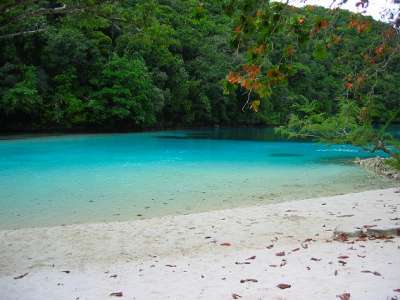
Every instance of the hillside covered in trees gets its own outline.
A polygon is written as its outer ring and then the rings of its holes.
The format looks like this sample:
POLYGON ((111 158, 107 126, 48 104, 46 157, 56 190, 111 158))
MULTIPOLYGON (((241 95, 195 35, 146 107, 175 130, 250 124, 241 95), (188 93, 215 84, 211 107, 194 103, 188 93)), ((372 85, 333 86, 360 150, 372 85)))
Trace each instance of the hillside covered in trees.
MULTIPOLYGON (((280 84, 267 91, 269 99, 257 103, 256 110, 245 106, 248 99, 245 86, 234 88, 228 83, 236 80, 232 72, 248 68, 249 57, 263 51, 262 47, 238 47, 235 40, 240 32, 234 24, 241 15, 222 1, 206 0, 201 2, 192 0, 121 0, 108 2, 100 1, 66 1, 62 3, 51 1, 5 1, 0 7, 0 123, 1 131, 54 130, 133 130, 151 128, 198 126, 281 125, 288 121, 292 111, 301 105, 318 106, 325 111, 333 113, 338 110, 337 98, 349 91, 344 82, 365 59, 365 50, 379 43, 388 25, 358 15, 357 19, 365 21, 367 34, 357 34, 357 27, 347 25, 352 13, 345 11, 335 12, 322 8, 295 9, 292 14, 301 12, 305 18, 320 19, 324 28, 334 17, 339 34, 328 42, 323 34, 312 36, 312 44, 295 52, 290 47, 290 36, 283 34, 274 37, 272 54, 258 62, 280 84), (282 79, 280 71, 269 68, 283 53, 297 57, 290 70, 282 79), (328 53, 321 44, 330 44, 328 53)), ((382 123, 390 117, 389 113, 399 109, 400 55, 394 55, 384 74, 374 77, 374 102, 378 104, 375 120, 382 123)), ((248 43, 256 45, 257 35, 247 34, 248 43)))

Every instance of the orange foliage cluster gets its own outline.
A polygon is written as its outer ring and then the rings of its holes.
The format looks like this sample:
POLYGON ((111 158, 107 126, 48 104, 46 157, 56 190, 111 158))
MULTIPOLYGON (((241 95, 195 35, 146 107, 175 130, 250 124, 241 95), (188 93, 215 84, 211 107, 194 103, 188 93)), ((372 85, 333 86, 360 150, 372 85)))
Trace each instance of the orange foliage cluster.
POLYGON ((266 47, 264 44, 261 44, 261 45, 255 48, 254 49, 254 53, 258 54, 262 54, 264 51, 266 47))
POLYGON ((234 32, 238 34, 241 33, 242 29, 241 31, 241 26, 240 25, 236 27, 235 26, 234 32))
POLYGON ((267 71, 267 77, 271 78, 270 79, 270 84, 275 85, 273 84, 277 84, 285 80, 285 74, 283 73, 278 69, 274 68, 267 71))
POLYGON ((243 68, 246 73, 246 77, 241 76, 239 73, 233 72, 229 72, 229 73, 227 77, 227 81, 231 84, 240 84, 241 87, 247 90, 258 90, 262 88, 262 85, 258 82, 256 78, 258 74, 260 74, 261 70, 260 67, 253 65, 247 65, 243 66, 243 68))
POLYGON ((371 64, 373 64, 371 65, 376 64, 376 62, 375 58, 371 58, 368 54, 365 54, 364 57, 363 57, 366 62, 371 64))
POLYGON ((295 52, 295 49, 291 46, 290 46, 286 48, 286 55, 289 57, 293 56, 295 52))
POLYGON ((236 84, 241 82, 243 78, 238 73, 234 72, 229 72, 228 76, 227 77, 228 82, 232 84, 236 84))
POLYGON ((384 53, 385 47, 384 45, 381 45, 375 49, 375 54, 378 56, 380 56, 384 53))
POLYGON ((354 19, 352 19, 349 24, 349 28, 357 29, 355 30, 359 33, 365 32, 363 31, 367 30, 370 25, 371 24, 367 21, 361 21, 354 19))
POLYGON ((351 82, 346 82, 345 84, 345 88, 349 90, 351 90, 353 87, 353 83, 351 82))
POLYGON ((326 20, 320 20, 316 25, 314 29, 315 32, 317 33, 323 29, 325 29, 329 26, 329 22, 326 20))
POLYGON ((244 64, 243 69, 246 73, 249 79, 254 80, 255 80, 258 74, 260 74, 261 70, 262 69, 258 66, 254 65, 245 65, 244 64))

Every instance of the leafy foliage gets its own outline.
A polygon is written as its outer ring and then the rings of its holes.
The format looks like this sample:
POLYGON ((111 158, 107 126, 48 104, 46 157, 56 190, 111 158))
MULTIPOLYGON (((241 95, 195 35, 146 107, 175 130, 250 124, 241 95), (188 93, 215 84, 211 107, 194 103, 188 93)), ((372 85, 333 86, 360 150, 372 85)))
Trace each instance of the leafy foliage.
POLYGON ((236 21, 233 36, 237 53, 246 52, 246 61, 244 65, 229 73, 227 77, 227 83, 237 89, 241 89, 247 94, 248 100, 243 108, 263 112, 264 107, 268 107, 270 115, 269 122, 279 124, 278 132, 291 138, 295 137, 310 138, 333 143, 348 143, 364 147, 372 151, 382 150, 397 160, 399 150, 393 137, 386 131, 387 123, 400 120, 398 115, 400 96, 394 78, 398 77, 400 57, 399 33, 390 25, 377 22, 372 19, 340 10, 331 10, 310 6, 300 9, 277 2, 244 0, 231 2, 240 8, 232 13, 236 21))

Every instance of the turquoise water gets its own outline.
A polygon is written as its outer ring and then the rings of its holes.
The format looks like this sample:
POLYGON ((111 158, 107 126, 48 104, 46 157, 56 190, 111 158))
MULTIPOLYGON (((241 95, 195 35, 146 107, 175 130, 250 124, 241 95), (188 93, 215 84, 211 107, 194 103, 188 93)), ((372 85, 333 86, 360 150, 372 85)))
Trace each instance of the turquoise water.
POLYGON ((171 131, 143 133, 92 135, 73 135, 4 140, 0 140, 0 228, 18 228, 30 226, 48 226, 64 224, 138 219, 171 214, 182 214, 231 207, 259 204, 393 186, 392 182, 373 175, 350 163, 350 159, 369 155, 358 148, 341 145, 330 146, 314 143, 282 141, 272 136, 270 129, 216 129, 214 130, 171 131))

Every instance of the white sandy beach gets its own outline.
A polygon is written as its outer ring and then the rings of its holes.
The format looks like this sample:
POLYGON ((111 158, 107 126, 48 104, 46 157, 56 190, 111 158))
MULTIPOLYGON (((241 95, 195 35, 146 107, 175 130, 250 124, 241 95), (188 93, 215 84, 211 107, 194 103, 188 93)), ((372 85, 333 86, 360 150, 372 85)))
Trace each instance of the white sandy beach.
POLYGON ((393 238, 378 239, 368 238, 350 238, 346 241, 333 241, 333 232, 338 225, 346 231, 355 231, 357 226, 365 229, 400 228, 400 192, 395 188, 321 198, 179 216, 172 216, 136 221, 77 225, 0 231, 0 296, 1 300, 125 299, 338 299, 338 295, 349 293, 351 299, 400 299, 400 237, 393 233, 393 238), (289 284, 290 288, 278 289, 277 284, 289 284))

